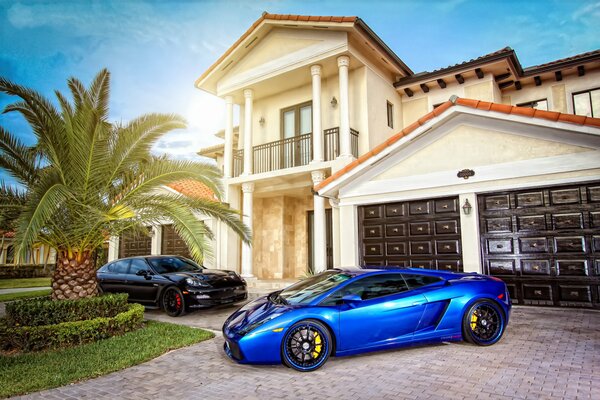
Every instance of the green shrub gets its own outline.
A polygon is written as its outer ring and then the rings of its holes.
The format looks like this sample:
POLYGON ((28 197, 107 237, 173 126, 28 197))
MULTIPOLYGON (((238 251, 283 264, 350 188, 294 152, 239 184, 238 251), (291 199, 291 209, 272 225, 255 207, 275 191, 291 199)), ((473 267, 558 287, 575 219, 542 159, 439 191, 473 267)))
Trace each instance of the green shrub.
POLYGON ((67 300, 53 301, 47 298, 41 299, 33 299, 18 301, 6 304, 6 318, 9 326, 41 326, 57 324, 76 321, 87 320, 102 317, 111 318, 127 309, 127 294, 108 294, 101 296, 72 300, 67 300))
POLYGON ((25 352, 68 347, 104 339, 138 329, 143 323, 144 306, 137 304, 126 304, 124 311, 112 317, 99 317, 91 319, 66 322, 51 325, 31 326, 18 326, 10 325, 8 320, 4 320, 0 325, 0 342, 4 350, 16 350, 25 352))

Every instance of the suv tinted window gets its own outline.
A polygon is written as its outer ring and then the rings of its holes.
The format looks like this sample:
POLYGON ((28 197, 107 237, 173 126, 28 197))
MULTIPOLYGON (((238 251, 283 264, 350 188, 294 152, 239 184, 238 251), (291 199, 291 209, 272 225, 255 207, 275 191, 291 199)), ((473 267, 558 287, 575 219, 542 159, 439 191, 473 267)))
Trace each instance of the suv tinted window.
POLYGON ((403 274, 404 277, 410 289, 414 289, 434 283, 441 281, 442 279, 438 277, 426 275, 410 274, 403 274))
POLYGON ((346 295, 354 294, 359 296, 364 300, 400 293, 408 290, 408 286, 401 274, 395 273, 391 273, 365 277, 342 288, 331 295, 320 304, 325 305, 335 305, 346 295))
POLYGON ((128 270, 129 266, 130 260, 118 260, 109 265, 107 269, 108 269, 109 272, 117 274, 126 274, 128 270))
POLYGON ((129 274, 136 274, 137 272, 141 270, 145 270, 146 271, 150 269, 150 268, 144 259, 132 259, 129 271, 129 274))

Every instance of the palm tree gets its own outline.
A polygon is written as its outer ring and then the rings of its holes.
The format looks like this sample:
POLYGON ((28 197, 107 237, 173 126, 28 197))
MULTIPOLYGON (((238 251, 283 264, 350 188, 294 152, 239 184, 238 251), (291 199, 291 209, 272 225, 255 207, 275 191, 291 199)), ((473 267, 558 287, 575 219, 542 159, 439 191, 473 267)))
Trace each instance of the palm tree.
POLYGON ((250 240, 249 231, 241 221, 239 213, 222 202, 190 197, 160 190, 162 186, 186 179, 194 179, 206 185, 220 198, 220 170, 211 164, 170 159, 151 155, 150 149, 157 139, 171 130, 185 127, 185 121, 177 115, 151 114, 142 115, 126 124, 108 123, 109 72, 105 69, 98 73, 88 89, 76 78, 69 78, 68 83, 72 98, 71 102, 56 90, 59 108, 35 91, 0 78, 0 91, 10 95, 19 96, 21 100, 7 107, 4 112, 20 112, 29 123, 37 139, 36 147, 28 147, 7 131, 0 129, 0 166, 24 186, 24 191, 4 184, 0 185, 0 199, 4 205, 0 212, 0 226, 6 226, 12 221, 16 231, 15 240, 17 254, 23 256, 34 243, 44 243, 57 250, 57 263, 52 285, 54 299, 79 298, 98 294, 93 253, 111 236, 117 236, 127 230, 140 231, 164 218, 170 219, 176 230, 188 246, 193 259, 200 260, 211 251, 208 242, 212 237, 211 230, 196 217, 200 213, 223 221, 246 242, 250 240))

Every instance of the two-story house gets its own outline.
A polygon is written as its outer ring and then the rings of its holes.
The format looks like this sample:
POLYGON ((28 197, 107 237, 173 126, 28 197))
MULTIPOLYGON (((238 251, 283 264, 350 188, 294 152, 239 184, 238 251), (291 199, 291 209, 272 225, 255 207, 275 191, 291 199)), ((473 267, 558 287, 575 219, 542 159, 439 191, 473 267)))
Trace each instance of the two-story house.
POLYGON ((595 306, 600 305, 600 118, 600 50, 524 69, 512 49, 506 48, 482 57, 431 72, 415 73, 359 18, 264 14, 195 82, 198 88, 225 99, 227 118, 223 145, 200 151, 214 157, 223 168, 227 202, 242 210, 245 223, 253 230, 253 245, 243 245, 227 228, 217 228, 216 267, 239 269, 244 276, 262 279, 286 279, 336 266, 367 265, 394 265, 488 273, 506 279, 515 302, 529 304, 595 306), (239 133, 234 130, 234 104, 239 105, 239 133))

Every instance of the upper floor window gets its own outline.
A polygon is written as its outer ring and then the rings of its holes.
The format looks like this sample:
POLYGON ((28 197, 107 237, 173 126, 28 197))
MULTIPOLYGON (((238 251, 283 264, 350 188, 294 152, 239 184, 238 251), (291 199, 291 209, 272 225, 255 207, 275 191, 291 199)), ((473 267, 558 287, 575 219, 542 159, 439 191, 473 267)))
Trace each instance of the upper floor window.
POLYGON ((591 117, 600 117, 600 87, 595 89, 589 90, 573 94, 573 108, 575 114, 580 115, 591 117))
POLYGON ((541 100, 536 100, 523 103, 517 104, 517 107, 535 108, 536 109, 548 111, 548 104, 547 99, 539 99, 541 100))
POLYGON ((393 116, 393 104, 388 101, 387 102, 387 123, 388 127, 392 128, 394 127, 393 116))
POLYGON ((312 132, 312 102, 307 102, 292 106, 281 110, 281 123, 282 139, 285 139, 310 133, 312 132))

